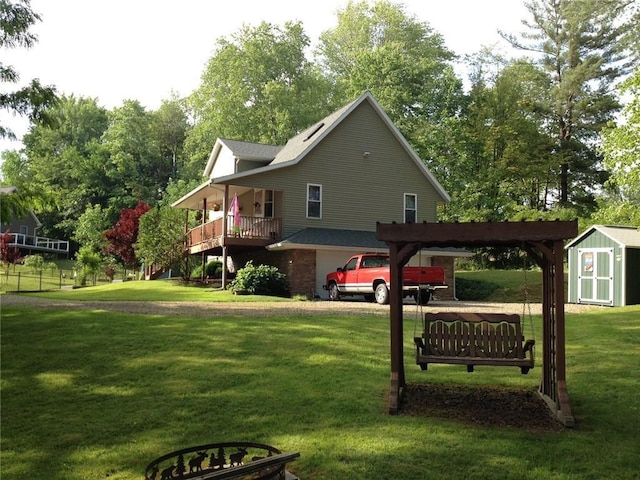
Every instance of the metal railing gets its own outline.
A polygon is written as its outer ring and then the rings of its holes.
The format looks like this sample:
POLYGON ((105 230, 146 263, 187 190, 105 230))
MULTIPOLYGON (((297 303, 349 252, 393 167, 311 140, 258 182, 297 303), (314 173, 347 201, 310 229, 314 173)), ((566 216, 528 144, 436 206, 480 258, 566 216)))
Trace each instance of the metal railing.
POLYGON ((9 246, 21 248, 30 248, 44 251, 60 253, 69 253, 69 242, 67 241, 52 239, 45 237, 33 236, 17 233, 9 232, 13 239, 9 242, 9 246))

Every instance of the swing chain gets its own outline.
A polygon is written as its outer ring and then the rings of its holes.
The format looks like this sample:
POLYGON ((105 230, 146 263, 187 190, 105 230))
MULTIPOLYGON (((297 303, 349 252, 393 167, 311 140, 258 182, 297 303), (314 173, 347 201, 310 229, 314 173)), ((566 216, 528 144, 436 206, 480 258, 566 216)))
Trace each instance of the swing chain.
MULTIPOLYGON (((528 316, 531 333, 532 338, 535 339, 535 333, 531 309, 531 301, 530 294, 528 277, 527 273, 528 267, 528 262, 526 261, 529 257, 527 252, 525 250, 526 258, 523 265, 524 279, 524 291, 523 312, 522 317, 528 316), (528 311, 524 310, 527 309, 528 311)), ((535 353, 535 346, 533 346, 531 352, 533 356, 535 353)))

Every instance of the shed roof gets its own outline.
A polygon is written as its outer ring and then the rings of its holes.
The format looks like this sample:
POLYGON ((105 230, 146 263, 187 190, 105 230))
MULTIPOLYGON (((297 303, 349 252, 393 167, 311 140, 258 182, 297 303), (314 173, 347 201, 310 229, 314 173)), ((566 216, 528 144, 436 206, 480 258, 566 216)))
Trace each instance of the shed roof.
POLYGON ((612 239, 623 247, 640 248, 640 230, 638 227, 626 226, 615 226, 593 225, 580 235, 567 244, 565 248, 571 248, 596 231, 612 239))

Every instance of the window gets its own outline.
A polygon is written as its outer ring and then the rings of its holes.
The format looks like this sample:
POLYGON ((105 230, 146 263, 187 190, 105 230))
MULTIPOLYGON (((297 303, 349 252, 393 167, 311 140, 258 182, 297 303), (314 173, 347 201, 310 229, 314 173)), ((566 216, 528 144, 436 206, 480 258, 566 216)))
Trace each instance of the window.
POLYGON ((27 225, 20 225, 19 229, 19 233, 22 235, 28 235, 28 230, 29 230, 27 225))
POLYGON ((357 261, 359 259, 355 258, 352 258, 345 266, 343 269, 343 271, 352 271, 356 269, 357 261))
POLYGON ((322 186, 314 184, 307 184, 307 218, 315 218, 320 219, 322 215, 322 186))
POLYGON ((256 189, 254 192, 254 216, 259 217, 263 217, 264 215, 263 205, 264 201, 264 190, 256 189))
POLYGON ((264 216, 268 218, 274 218, 274 194, 273 190, 265 190, 264 197, 264 216))
POLYGON ((417 195, 405 193, 404 196, 404 223, 415 223, 417 218, 417 195))

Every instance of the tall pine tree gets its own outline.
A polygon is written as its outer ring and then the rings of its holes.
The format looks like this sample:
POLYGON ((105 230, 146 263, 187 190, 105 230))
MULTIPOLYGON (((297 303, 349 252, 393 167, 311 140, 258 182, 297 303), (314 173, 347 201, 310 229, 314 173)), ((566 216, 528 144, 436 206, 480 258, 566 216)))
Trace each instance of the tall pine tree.
POLYGON ((532 19, 522 22, 528 30, 519 37, 502 33, 503 37, 515 47, 534 52, 535 59, 548 75, 552 85, 547 100, 535 108, 545 111, 550 125, 555 128, 556 144, 555 156, 560 167, 557 188, 558 201, 563 206, 571 205, 588 209, 594 205, 593 190, 603 183, 605 177, 599 174, 601 158, 595 145, 600 131, 622 107, 612 90, 616 80, 627 73, 630 65, 627 39, 637 26, 630 21, 635 7, 633 0, 533 0, 525 4, 532 19))

